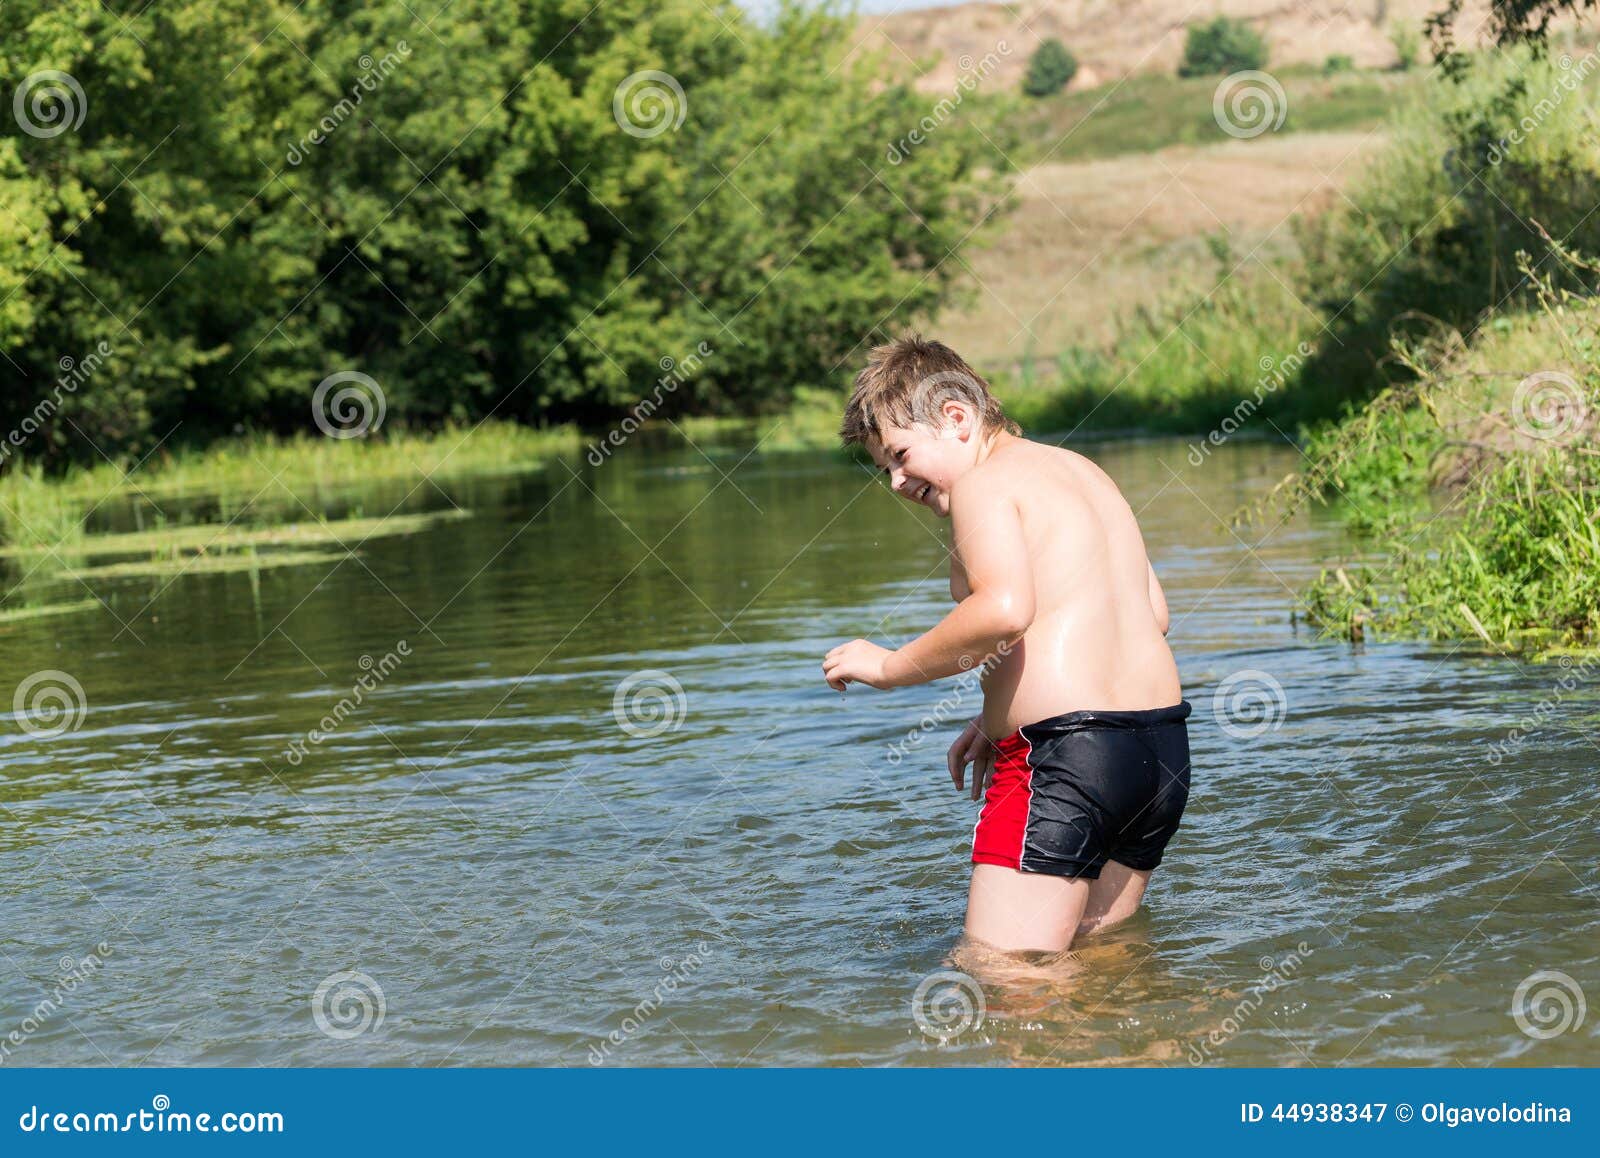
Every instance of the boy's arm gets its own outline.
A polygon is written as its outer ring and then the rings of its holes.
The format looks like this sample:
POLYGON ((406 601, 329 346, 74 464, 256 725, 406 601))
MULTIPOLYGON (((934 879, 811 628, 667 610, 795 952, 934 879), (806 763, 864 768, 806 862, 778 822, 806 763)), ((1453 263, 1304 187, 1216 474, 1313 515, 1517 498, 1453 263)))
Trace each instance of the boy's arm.
POLYGON ((902 686, 935 680, 973 669, 1022 635, 1032 623, 1035 607, 1032 571, 1018 510, 1010 497, 983 486, 981 478, 971 480, 979 485, 957 485, 950 494, 954 544, 952 586, 955 591, 955 566, 959 566, 969 592, 933 629, 892 653, 885 661, 884 674, 890 686, 902 686))
POLYGON ((1169 610, 1162 588, 1151 564, 1147 560, 1149 600, 1158 626, 1163 635, 1167 634, 1170 626, 1169 610))
POLYGON ((953 543, 950 553, 950 562, 951 566, 949 587, 951 596, 954 601, 959 603, 965 599, 972 593, 965 570, 953 543))

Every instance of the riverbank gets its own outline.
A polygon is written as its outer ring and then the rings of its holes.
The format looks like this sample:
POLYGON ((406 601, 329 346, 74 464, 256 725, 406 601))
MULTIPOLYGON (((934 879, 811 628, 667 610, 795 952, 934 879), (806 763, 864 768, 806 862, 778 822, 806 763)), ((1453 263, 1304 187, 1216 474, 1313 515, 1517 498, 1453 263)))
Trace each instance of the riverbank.
POLYGON ((0 622, 75 612, 99 605, 98 580, 195 572, 258 571, 328 561, 375 536, 412 534, 455 512, 394 514, 388 511, 364 513, 352 495, 376 483, 518 473, 539 468, 556 454, 577 454, 584 443, 576 428, 535 429, 493 420, 471 428, 450 426, 434 432, 385 431, 382 437, 359 438, 250 436, 196 448, 160 449, 127 469, 109 462, 53 476, 27 464, 0 475, 0 574, 4 574, 0 622))
MULTIPOLYGON (((1560 292, 1537 276, 1538 310, 1494 318, 1471 345, 1445 338, 1444 348, 1401 351, 1416 379, 1386 391, 1348 419, 1319 429, 1305 447, 1309 466, 1244 515, 1281 515, 1304 501, 1328 501, 1357 534, 1355 555, 1330 563, 1304 593, 1304 614, 1326 634, 1350 638, 1454 638, 1481 644, 1494 652, 1548 659, 1595 651, 1600 639, 1600 396, 1590 353, 1600 341, 1600 304, 1560 292)), ((1563 252, 1569 268, 1584 259, 1563 252)))

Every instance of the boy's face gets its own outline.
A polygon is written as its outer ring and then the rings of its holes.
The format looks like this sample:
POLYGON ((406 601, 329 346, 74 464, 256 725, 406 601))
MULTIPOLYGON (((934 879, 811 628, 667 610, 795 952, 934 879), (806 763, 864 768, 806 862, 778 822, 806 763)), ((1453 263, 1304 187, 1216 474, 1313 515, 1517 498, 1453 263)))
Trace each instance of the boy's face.
POLYGON ((868 438, 866 446, 876 465, 885 472, 895 493, 910 502, 926 507, 942 518, 950 516, 949 492, 956 480, 975 464, 979 441, 973 437, 977 429, 969 408, 951 403, 937 425, 917 423, 909 427, 884 426, 880 438, 868 438))

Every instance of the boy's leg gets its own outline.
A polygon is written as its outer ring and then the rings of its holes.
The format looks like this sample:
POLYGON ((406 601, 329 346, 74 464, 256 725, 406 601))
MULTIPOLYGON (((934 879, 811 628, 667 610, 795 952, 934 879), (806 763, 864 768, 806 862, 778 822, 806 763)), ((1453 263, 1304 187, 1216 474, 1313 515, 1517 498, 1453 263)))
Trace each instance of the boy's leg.
POLYGON ((1125 920, 1138 910, 1153 871, 1135 870, 1115 860, 1108 860, 1103 866, 1099 878, 1091 883, 1085 908, 1075 933, 1080 936, 1107 929, 1125 920))
POLYGON ((1002 865, 979 863, 973 865, 965 927, 966 935, 997 949, 1008 951, 1035 951, 1056 952, 1069 948, 1086 910, 1093 881, 1086 879, 1022 872, 1002 865))

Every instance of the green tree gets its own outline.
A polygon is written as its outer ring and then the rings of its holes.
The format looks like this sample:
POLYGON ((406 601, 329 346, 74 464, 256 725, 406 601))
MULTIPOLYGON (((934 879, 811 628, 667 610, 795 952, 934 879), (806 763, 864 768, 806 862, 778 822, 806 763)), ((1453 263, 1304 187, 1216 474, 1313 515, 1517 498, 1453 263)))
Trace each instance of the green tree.
POLYGON ((1048 38, 1040 43, 1030 58, 1022 86, 1024 93, 1032 97, 1043 97, 1052 95, 1062 90, 1078 73, 1078 61, 1057 38, 1048 38))
POLYGON ((652 391, 666 358, 681 360, 703 341, 714 351, 671 398, 682 410, 748 412, 781 406, 796 386, 829 382, 878 324, 937 314, 960 264, 949 260, 1000 192, 990 147, 956 117, 888 165, 882 149, 927 119, 926 101, 876 62, 847 65, 851 24, 840 14, 786 0, 769 27, 757 28, 731 0, 710 0, 720 20, 690 0, 458 0, 421 25, 403 5, 370 6, 346 0, 173 0, 150 6, 83 0, 14 0, 0 7, 0 77, 39 124, 0 114, 0 438, 26 419, 34 428, 15 458, 136 458, 164 440, 199 441, 238 429, 312 429, 311 392, 332 372, 358 370, 381 384, 390 422, 420 424, 493 415, 530 422, 606 421, 652 391), (82 367, 102 340, 115 355, 61 391, 64 358, 82 367), (797 58, 827 66, 794 71, 797 58))
POLYGON ((1268 53, 1265 41, 1250 25, 1241 20, 1219 16, 1212 21, 1188 26, 1183 55, 1178 71, 1184 77, 1225 74, 1246 70, 1261 70, 1267 65, 1268 53))

